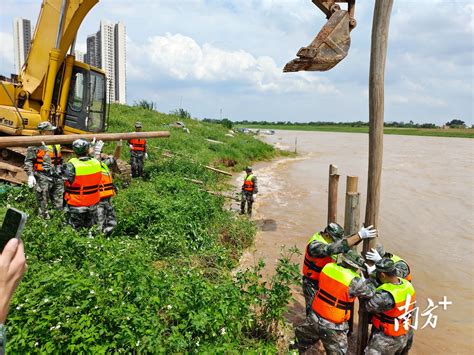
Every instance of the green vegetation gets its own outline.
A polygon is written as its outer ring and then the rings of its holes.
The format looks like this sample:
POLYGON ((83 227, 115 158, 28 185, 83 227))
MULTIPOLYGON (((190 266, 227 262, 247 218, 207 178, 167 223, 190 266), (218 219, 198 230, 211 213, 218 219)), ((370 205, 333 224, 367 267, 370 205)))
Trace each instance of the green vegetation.
MULTIPOLYGON (((340 132, 355 133, 368 133, 369 129, 367 125, 356 125, 352 126, 348 124, 319 125, 301 124, 242 124, 240 123, 236 126, 241 127, 260 129, 276 129, 287 130, 310 131, 340 132)), ((438 128, 412 128, 390 127, 384 127, 384 134, 406 135, 423 136, 457 137, 460 138, 474 138, 474 128, 450 128, 446 129, 438 128)))
POLYGON ((135 106, 148 110, 155 111, 157 108, 156 104, 153 102, 142 99, 136 102, 135 102, 134 106, 135 106))
MULTIPOLYGON (((262 264, 252 269, 232 274, 243 249, 251 245, 257 227, 253 222, 228 210, 222 197, 211 195, 202 189, 225 189, 228 182, 220 176, 203 168, 200 164, 211 164, 223 168, 232 160, 232 170, 237 171, 252 161, 272 158, 277 154, 273 148, 252 137, 242 134, 229 137, 225 128, 188 119, 182 119, 191 132, 167 126, 179 117, 159 113, 143 108, 113 105, 110 117, 110 132, 131 131, 136 120, 142 121, 144 130, 171 130, 171 138, 148 140, 150 159, 146 162, 144 178, 130 182, 118 181, 119 194, 113 199, 117 214, 118 226, 113 236, 89 235, 86 230, 78 233, 65 225, 63 213, 57 213, 47 222, 35 216, 34 193, 25 186, 0 190, 0 212, 10 205, 28 212, 30 216, 23 235, 29 268, 13 299, 8 320, 9 336, 7 351, 13 353, 177 353, 276 352, 278 328, 283 324, 283 316, 290 296, 290 284, 300 281, 297 265, 290 261, 296 250, 287 251, 278 263, 277 272, 270 282, 263 283, 260 272, 262 264), (161 158, 164 148, 175 153, 174 158, 161 158), (203 180, 204 186, 194 184, 184 178, 203 180), (205 138, 222 141, 226 144, 211 144, 205 138)), ((129 154, 123 151, 123 159, 129 154)))

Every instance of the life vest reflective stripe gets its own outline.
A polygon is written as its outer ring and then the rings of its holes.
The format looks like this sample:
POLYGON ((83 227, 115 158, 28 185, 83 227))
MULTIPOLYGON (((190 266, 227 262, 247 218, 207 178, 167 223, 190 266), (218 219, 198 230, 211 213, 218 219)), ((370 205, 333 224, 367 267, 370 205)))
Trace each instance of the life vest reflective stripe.
POLYGON ((329 244, 318 232, 311 237, 306 246, 304 262, 302 271, 304 276, 312 280, 318 280, 321 272, 324 266, 329 263, 334 263, 338 255, 326 256, 322 258, 318 257, 311 257, 308 252, 308 248, 311 243, 316 240, 321 243, 329 244))
POLYGON ((101 180, 99 188, 100 195, 100 199, 105 199, 103 198, 111 197, 115 195, 115 187, 112 181, 112 175, 106 164, 105 165, 102 161, 101 164, 101 180))
POLYGON ((352 270, 343 267, 334 263, 329 263, 322 269, 319 279, 319 288, 313 299, 312 308, 317 314, 325 319, 337 324, 345 322, 350 318, 354 303, 355 297, 350 297, 349 292, 349 286, 352 280, 359 275, 352 270))
POLYGON ((242 188, 246 191, 253 192, 254 188, 254 184, 253 180, 252 180, 254 176, 253 174, 248 174, 244 180, 244 182, 242 188))
POLYGON ((62 164, 61 149, 60 145, 55 145, 54 147, 51 145, 47 145, 47 150, 43 149, 45 147, 38 149, 34 162, 34 171, 43 171, 43 167, 44 157, 46 153, 51 157, 51 161, 53 165, 58 166, 62 164), (54 153, 54 149, 56 149, 56 156, 54 153))
POLYGON ((405 279, 399 278, 401 284, 397 285, 390 283, 385 283, 378 287, 377 290, 383 290, 390 293, 394 300, 395 304, 393 308, 382 313, 377 313, 372 316, 372 322, 373 326, 382 331, 389 336, 395 337, 405 335, 408 331, 409 327, 405 323, 411 324, 412 321, 411 316, 413 310, 415 306, 415 291, 411 283, 405 279), (408 297, 410 304, 406 308, 408 297), (400 317, 407 318, 405 319, 400 319, 400 317))
POLYGON ((146 141, 145 139, 138 139, 134 138, 129 140, 129 144, 132 145, 131 151, 145 151, 146 141))
POLYGON ((389 258, 396 263, 400 261, 404 262, 407 266, 409 271, 405 278, 405 280, 410 281, 411 283, 412 279, 410 268, 407 262, 403 259, 397 255, 393 254, 391 254, 393 255, 389 258))
POLYGON ((75 178, 73 182, 65 181, 65 199, 68 205, 79 207, 91 206, 97 204, 100 199, 99 187, 102 176, 100 162, 95 159, 81 160, 77 158, 73 158, 68 161, 75 167, 75 178))

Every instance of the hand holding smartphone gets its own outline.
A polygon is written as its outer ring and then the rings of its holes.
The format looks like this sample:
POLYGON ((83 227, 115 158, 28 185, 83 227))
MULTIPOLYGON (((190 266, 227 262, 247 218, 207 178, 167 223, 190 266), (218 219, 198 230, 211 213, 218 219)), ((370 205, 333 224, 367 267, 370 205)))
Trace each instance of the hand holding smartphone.
POLYGON ((0 253, 3 252, 3 249, 10 239, 15 238, 19 239, 25 225, 27 219, 27 215, 25 213, 14 208, 9 208, 6 213, 2 226, 0 230, 0 253))

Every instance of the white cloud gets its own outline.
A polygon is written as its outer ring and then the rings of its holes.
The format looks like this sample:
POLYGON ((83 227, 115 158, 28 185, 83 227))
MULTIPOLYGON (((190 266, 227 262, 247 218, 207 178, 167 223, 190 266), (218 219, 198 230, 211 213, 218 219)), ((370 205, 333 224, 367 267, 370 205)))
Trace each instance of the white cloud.
POLYGON ((181 34, 167 34, 163 36, 152 36, 145 44, 141 45, 129 42, 133 49, 129 53, 130 62, 129 69, 130 76, 140 80, 146 77, 150 80, 156 79, 154 75, 145 75, 145 71, 137 68, 148 68, 146 72, 158 75, 165 75, 181 81, 196 81, 218 85, 222 83, 230 82, 236 85, 247 85, 260 92, 297 92, 310 91, 323 94, 330 93, 337 93, 335 86, 330 84, 327 80, 310 73, 284 74, 271 57, 267 56, 255 56, 241 49, 237 50, 225 50, 208 43, 200 45, 192 38, 181 34))

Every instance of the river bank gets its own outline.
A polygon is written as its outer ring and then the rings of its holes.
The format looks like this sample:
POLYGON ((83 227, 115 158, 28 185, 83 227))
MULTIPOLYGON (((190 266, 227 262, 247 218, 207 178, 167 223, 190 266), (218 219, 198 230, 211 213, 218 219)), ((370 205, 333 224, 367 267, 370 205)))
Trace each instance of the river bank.
MULTIPOLYGON (((473 231, 474 192, 472 179, 474 169, 472 140, 431 137, 385 136, 385 145, 379 230, 380 240, 387 250, 401 255, 411 264, 419 307, 419 317, 413 350, 414 354, 435 353, 454 353, 467 354, 472 352, 473 316, 473 231), (430 298, 436 307, 430 314, 438 317, 436 325, 427 321, 433 321, 428 314, 422 315, 429 303, 430 298), (444 306, 437 304, 445 298, 453 304, 444 306)), ((275 135, 264 137, 265 141, 281 148, 294 149, 294 143, 297 138, 299 156, 294 159, 281 159, 268 163, 258 164, 253 168, 258 178, 260 191, 255 206, 254 218, 259 226, 254 248, 241 258, 241 264, 248 265, 261 257, 266 263, 266 274, 271 276, 282 245, 296 245, 302 253, 310 236, 324 227, 326 221, 328 165, 334 162, 339 168, 340 178, 338 206, 338 222, 343 222, 345 175, 359 175, 359 190, 361 194, 361 222, 365 209, 368 140, 368 136, 341 133, 277 131, 275 135)), ((304 301, 299 289, 294 291, 295 301, 291 306, 288 320, 295 323, 302 318, 304 301)))

